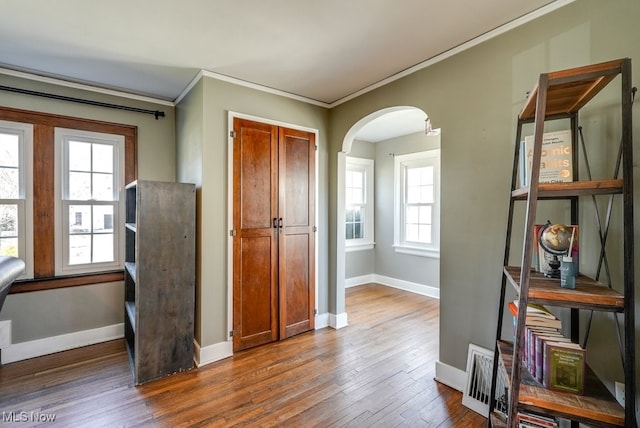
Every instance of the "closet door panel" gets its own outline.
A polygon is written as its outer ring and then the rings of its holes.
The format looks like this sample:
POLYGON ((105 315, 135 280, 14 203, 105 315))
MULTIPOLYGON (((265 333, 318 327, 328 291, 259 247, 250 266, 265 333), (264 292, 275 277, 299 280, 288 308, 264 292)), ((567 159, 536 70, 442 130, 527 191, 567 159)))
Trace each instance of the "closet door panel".
POLYGON ((278 249, 277 230, 274 226, 274 220, 277 216, 277 181, 278 177, 277 170, 278 135, 276 127, 269 125, 241 119, 235 119, 234 124, 235 137, 234 142, 233 178, 234 182, 234 198, 233 221, 235 234, 233 252, 234 322, 234 352, 278 339, 278 249))
POLYGON ((280 128, 279 135, 279 210, 282 226, 280 230, 279 247, 280 337, 282 339, 314 328, 315 290, 315 229, 315 135, 309 132, 280 128))

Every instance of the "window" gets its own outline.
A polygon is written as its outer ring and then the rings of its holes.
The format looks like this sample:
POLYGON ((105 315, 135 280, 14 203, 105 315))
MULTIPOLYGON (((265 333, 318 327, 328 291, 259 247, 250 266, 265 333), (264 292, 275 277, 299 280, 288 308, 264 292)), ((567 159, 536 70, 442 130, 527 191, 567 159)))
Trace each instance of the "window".
POLYGON ((32 194, 31 177, 33 134, 33 126, 30 124, 6 121, 0 120, 0 256, 8 256, 19 257, 25 261, 26 269, 20 278, 33 278, 32 248, 32 229, 27 219, 32 214, 32 194))
POLYGON ((60 128, 55 128, 56 154, 60 157, 57 162, 56 205, 56 274, 103 271, 110 269, 116 269, 122 266, 122 250, 119 245, 123 240, 119 218, 123 217, 124 205, 119 194, 124 185, 124 136, 60 128))
POLYGON ((346 157, 345 192, 345 211, 346 215, 345 222, 345 251, 353 251, 374 248, 374 207, 373 188, 374 160, 346 157))
POLYGON ((423 256, 438 257, 439 249, 439 209, 440 149, 396 156, 394 161, 395 177, 395 207, 394 242, 395 251, 399 252, 423 256))
MULTIPOLYGON (((0 228, 0 251, 16 253, 26 261, 27 273, 12 285, 11 292, 17 293, 122 281, 123 277, 121 259, 123 240, 118 229, 123 215, 124 204, 117 193, 123 185, 136 179, 137 126, 23 110, 0 106, 0 188, 0 216, 4 224, 0 228), (91 145, 92 159, 100 159, 100 149, 110 146, 113 151, 113 172, 96 160, 89 168, 83 166, 70 166, 75 160, 69 157, 69 152, 62 153, 64 144, 56 144, 56 130, 73 130, 70 140, 91 145), (88 259, 81 251, 69 265, 69 255, 63 257, 62 238, 63 231, 66 235, 79 235, 71 241, 91 241, 88 259), (88 192, 85 184, 78 186, 74 175, 91 174, 90 201, 78 196, 76 201, 70 192, 88 192), (107 200, 105 186, 100 187, 110 173, 118 183, 113 188, 116 200, 107 200), (113 239, 114 256, 106 256, 104 243, 113 239), (62 190, 65 179, 67 200, 62 201, 62 190), (63 219, 62 203, 66 206, 63 219), (61 224, 66 220, 66 230, 61 224), (65 257, 68 265, 63 267, 65 257), (90 228, 90 232, 81 230, 90 228)), ((81 156, 72 147, 71 157, 81 156)))

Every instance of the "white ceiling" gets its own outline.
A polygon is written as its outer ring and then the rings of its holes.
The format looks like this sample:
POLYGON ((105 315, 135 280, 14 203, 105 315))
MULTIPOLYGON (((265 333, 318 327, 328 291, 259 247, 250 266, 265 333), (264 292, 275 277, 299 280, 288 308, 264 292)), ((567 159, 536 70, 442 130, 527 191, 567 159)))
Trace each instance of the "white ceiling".
POLYGON ((174 102, 201 70, 287 93, 326 105, 331 105, 487 34, 503 26, 516 25, 557 8, 573 0, 286 0, 118 0, 100 1, 74 0, 2 0, 0 10, 0 67, 68 80, 174 102))

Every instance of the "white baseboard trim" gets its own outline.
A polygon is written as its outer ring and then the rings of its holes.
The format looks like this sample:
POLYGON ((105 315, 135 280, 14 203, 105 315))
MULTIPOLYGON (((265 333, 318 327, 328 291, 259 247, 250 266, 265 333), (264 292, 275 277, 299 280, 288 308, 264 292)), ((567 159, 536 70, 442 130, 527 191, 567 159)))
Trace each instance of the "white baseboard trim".
POLYGON ((314 329, 317 330, 329 327, 330 325, 330 314, 328 313, 322 313, 324 314, 319 314, 315 316, 315 325, 314 329))
POLYGON ((198 342, 194 339, 194 361, 197 367, 199 367, 233 356, 233 342, 231 341, 220 342, 209 346, 201 347, 198 342))
POLYGON ((459 391, 463 392, 466 384, 466 372, 449 365, 443 363, 439 361, 436 361, 435 372, 435 380, 459 391))
POLYGON ((370 274, 366 275, 355 277, 345 279, 345 288, 348 288, 356 286, 370 283, 375 282, 375 274, 370 274))
POLYGON ((337 330, 348 326, 348 317, 346 311, 345 313, 337 314, 329 314, 329 326, 337 330))
POLYGON ((440 298, 440 288, 398 279, 376 274, 366 275, 345 279, 345 288, 371 283, 375 283, 395 288, 438 299, 440 298))
POLYGON ((94 329, 86 330, 14 344, 2 349, 1 354, 1 363, 5 364, 45 355, 77 348, 107 341, 118 339, 124 337, 124 323, 119 323, 94 329))

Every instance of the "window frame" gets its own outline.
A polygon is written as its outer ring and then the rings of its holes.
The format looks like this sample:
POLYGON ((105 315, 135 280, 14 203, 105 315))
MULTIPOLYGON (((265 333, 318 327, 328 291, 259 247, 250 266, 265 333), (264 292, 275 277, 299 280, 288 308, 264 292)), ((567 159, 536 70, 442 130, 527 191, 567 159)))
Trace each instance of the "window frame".
MULTIPOLYGON (((55 193, 55 238, 56 242, 55 261, 55 269, 56 275, 63 275, 92 273, 112 270, 122 268, 124 261, 124 198, 124 145, 125 141, 124 136, 99 132, 56 127, 54 133, 56 158, 55 163, 56 172, 55 193), (69 209, 71 205, 113 206, 113 261, 107 262, 94 262, 71 265, 69 259, 69 209), (109 201, 91 199, 83 200, 71 200, 69 194, 69 141, 78 141, 93 144, 103 144, 114 147, 113 166, 113 199, 109 201)), ((91 232, 92 239, 96 233, 91 232)))
POLYGON ((0 107, 0 120, 28 123, 34 126, 33 143, 33 217, 33 279, 16 280, 10 290, 10 294, 46 290, 95 284, 104 284, 124 280, 123 267, 113 270, 92 273, 68 275, 55 275, 55 223, 53 214, 55 201, 54 192, 55 173, 54 168, 55 153, 54 128, 59 127, 123 135, 125 139, 124 155, 125 159, 124 176, 125 183, 129 183, 137 179, 137 126, 110 122, 5 107, 0 107))
POLYGON ((13 199, 0 199, 0 205, 17 205, 17 214, 18 226, 17 230, 18 248, 18 257, 22 259, 25 263, 25 271, 16 279, 28 279, 33 278, 33 231, 32 222, 26 220, 33 217, 33 186, 32 182, 33 164, 33 138, 34 128, 32 124, 21 122, 5 120, 0 119, 0 132, 7 134, 13 134, 18 136, 19 193, 17 198, 13 199))
POLYGON ((440 248, 440 149, 432 149, 423 151, 401 155, 394 155, 394 248, 395 252, 431 258, 439 258, 440 248), (406 234, 406 191, 407 187, 406 178, 406 168, 432 166, 434 170, 434 198, 431 223, 432 243, 424 244, 408 241, 404 238, 406 234))
POLYGON ((346 219, 346 215, 350 206, 347 202, 346 197, 346 175, 351 171, 360 171, 364 173, 363 185, 364 189, 363 194, 364 200, 362 204, 357 204, 362 207, 363 219, 363 238, 346 239, 346 230, 345 231, 345 252, 359 251, 373 249, 375 245, 375 216, 374 193, 374 179, 375 163, 373 159, 361 158, 346 156, 345 159, 345 225, 347 224, 346 219))

